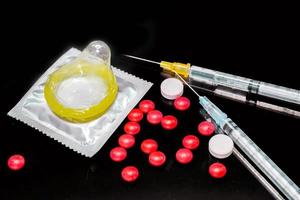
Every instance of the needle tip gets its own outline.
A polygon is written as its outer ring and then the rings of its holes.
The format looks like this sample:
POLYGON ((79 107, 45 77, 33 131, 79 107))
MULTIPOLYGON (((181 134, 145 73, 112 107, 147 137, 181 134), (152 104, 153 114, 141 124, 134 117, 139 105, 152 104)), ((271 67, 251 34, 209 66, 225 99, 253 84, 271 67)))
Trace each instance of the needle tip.
POLYGON ((150 60, 138 57, 126 54, 121 54, 124 56, 138 60, 140 60, 146 62, 152 63, 155 64, 159 64, 160 66, 160 63, 155 61, 150 60))

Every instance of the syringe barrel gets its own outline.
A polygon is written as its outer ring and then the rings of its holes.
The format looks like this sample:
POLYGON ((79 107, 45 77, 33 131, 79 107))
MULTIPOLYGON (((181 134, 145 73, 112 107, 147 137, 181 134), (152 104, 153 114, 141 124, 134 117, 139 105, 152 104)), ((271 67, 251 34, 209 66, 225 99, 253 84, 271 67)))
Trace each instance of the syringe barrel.
POLYGON ((205 87, 209 89, 216 88, 220 86, 237 91, 259 95, 273 99, 290 103, 300 105, 300 91, 293 89, 272 84, 258 81, 247 78, 217 71, 201 67, 195 66, 191 66, 189 74, 189 81, 193 86, 202 85, 199 87, 205 87))
POLYGON ((298 186, 275 164, 253 141, 233 122, 230 118, 226 118, 228 119, 223 123, 222 128, 225 133, 230 136, 236 145, 247 155, 268 178, 290 199, 296 200, 300 200, 300 190, 298 186))

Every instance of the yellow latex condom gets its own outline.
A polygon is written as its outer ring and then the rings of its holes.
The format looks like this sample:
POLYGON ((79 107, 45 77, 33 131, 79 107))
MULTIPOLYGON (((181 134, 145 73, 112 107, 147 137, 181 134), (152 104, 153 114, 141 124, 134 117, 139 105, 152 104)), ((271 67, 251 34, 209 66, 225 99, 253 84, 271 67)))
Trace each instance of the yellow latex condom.
POLYGON ((95 41, 90 43, 78 57, 69 63, 62 66, 56 71, 51 74, 46 82, 44 90, 44 95, 50 109, 58 116, 68 121, 75 122, 87 122, 95 119, 101 116, 111 105, 114 101, 118 92, 118 87, 116 79, 111 69, 110 64, 111 53, 109 48, 103 41, 95 41))

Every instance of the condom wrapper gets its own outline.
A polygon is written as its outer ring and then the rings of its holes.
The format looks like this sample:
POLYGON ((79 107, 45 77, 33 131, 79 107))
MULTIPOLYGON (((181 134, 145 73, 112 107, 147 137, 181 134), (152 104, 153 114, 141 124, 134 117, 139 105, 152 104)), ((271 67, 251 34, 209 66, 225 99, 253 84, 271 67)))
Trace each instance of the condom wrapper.
POLYGON ((71 48, 52 65, 29 90, 17 104, 13 109, 9 111, 8 115, 38 130, 48 136, 54 139, 77 152, 88 157, 91 157, 96 154, 122 122, 128 114, 141 99, 151 87, 152 83, 146 81, 113 67, 112 70, 116 78, 118 86, 118 92, 113 104, 107 109, 105 113, 95 120, 83 123, 75 123, 62 119, 52 112, 47 103, 44 96, 44 87, 49 75, 64 65, 77 57, 82 52, 74 48, 71 48))

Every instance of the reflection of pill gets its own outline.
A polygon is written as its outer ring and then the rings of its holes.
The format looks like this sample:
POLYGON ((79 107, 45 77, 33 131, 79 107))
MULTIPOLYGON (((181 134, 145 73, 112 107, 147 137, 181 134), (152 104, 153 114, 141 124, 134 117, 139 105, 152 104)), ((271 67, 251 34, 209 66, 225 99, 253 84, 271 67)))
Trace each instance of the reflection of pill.
POLYGON ((23 168, 25 164, 25 159, 22 155, 16 154, 17 155, 13 155, 8 159, 7 164, 10 169, 15 171, 19 170, 23 168))
POLYGON ((143 113, 140 109, 134 108, 136 109, 132 109, 128 115, 128 119, 131 121, 138 122, 142 120, 143 118, 143 113))
POLYGON ((133 166, 128 166, 124 168, 121 173, 122 179, 127 182, 132 182, 136 180, 137 180, 137 179, 139 176, 139 172, 137 168, 133 166))
POLYGON ((232 153, 234 146, 232 139, 228 136, 223 134, 218 134, 214 136, 209 140, 209 151, 211 155, 217 158, 221 159, 229 157, 232 153))
POLYGON ((144 100, 139 103, 139 108, 142 112, 147 113, 150 111, 154 110, 155 109, 155 105, 153 101, 149 100, 144 100))
POLYGON ((175 78, 167 78, 169 79, 165 79, 161 84, 160 89, 161 87, 161 92, 162 96, 166 98, 166 99, 173 100, 179 97, 183 94, 183 83, 179 80, 175 78))

